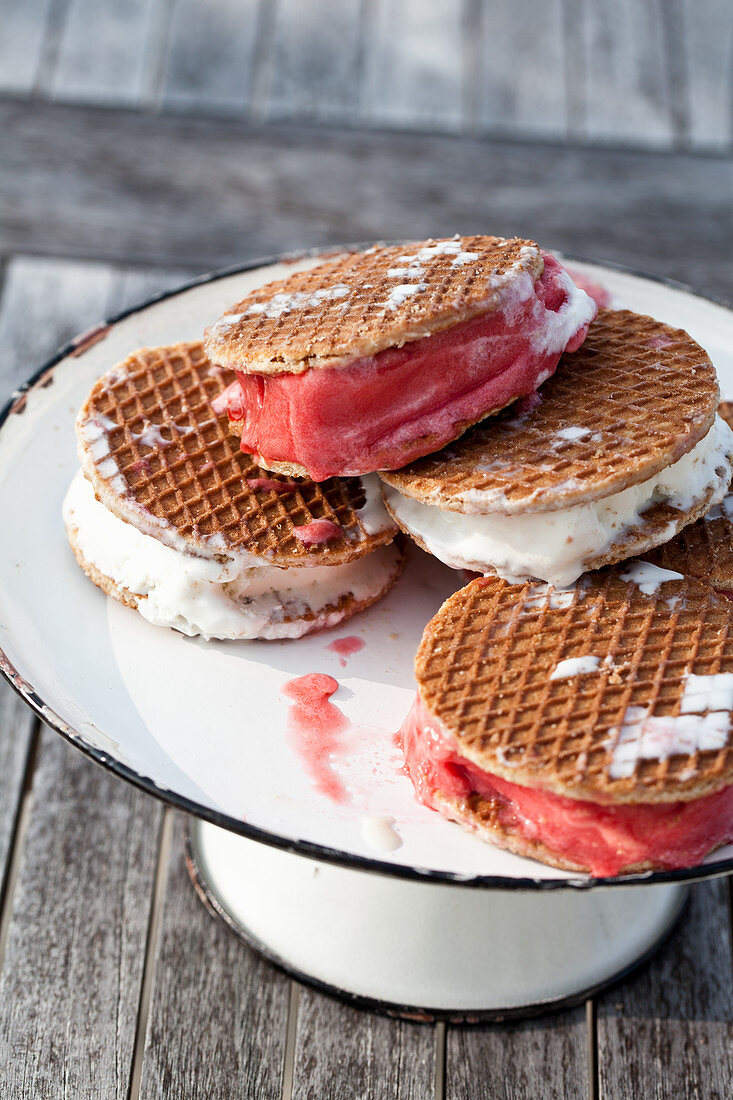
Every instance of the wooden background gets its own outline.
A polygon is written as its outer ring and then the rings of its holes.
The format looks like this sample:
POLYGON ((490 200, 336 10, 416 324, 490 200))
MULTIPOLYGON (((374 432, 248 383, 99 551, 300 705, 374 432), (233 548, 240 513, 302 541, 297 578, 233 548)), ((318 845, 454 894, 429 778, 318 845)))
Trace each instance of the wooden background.
MULTIPOLYGON (((286 249, 362 239, 484 231, 532 236, 552 247, 676 278, 722 298, 733 298, 732 5, 721 0, 212 0, 0 0, 0 389, 9 392, 71 335, 133 301, 200 271, 286 249)), ((672 941, 639 973, 579 1009, 524 1023, 467 1028, 405 1024, 357 1011, 292 983, 258 959, 209 918, 192 891, 182 859, 183 818, 114 779, 39 725, 19 701, 0 684, 0 1097, 156 1097, 439 1098, 528 1097, 729 1097, 733 1091, 733 968, 730 890, 725 880, 699 885, 672 941)))

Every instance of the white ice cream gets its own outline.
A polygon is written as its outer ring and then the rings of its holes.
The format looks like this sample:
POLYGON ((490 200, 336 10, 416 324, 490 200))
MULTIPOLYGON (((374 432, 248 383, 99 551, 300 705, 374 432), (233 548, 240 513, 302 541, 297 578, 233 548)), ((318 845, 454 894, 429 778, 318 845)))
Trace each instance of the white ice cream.
MULTIPOLYGON (((192 556, 171 548, 113 515, 96 499, 90 484, 80 471, 71 484, 63 505, 65 525, 75 532, 75 541, 84 558, 106 577, 139 597, 138 610, 152 624, 173 627, 189 636, 200 634, 207 639, 287 638, 300 637, 313 625, 301 617, 311 612, 317 615, 348 593, 358 602, 373 597, 395 573, 398 551, 392 544, 345 565, 302 568, 252 567, 239 562, 220 563, 215 560, 192 556)), ((331 612, 322 625, 331 625, 342 618, 341 612, 331 612)))
MULTIPOLYGON (((560 587, 573 583, 586 569, 586 564, 605 554, 631 528, 643 521, 642 515, 654 504, 664 502, 686 513, 712 492, 711 507, 723 500, 730 480, 733 432, 719 416, 708 433, 689 453, 650 479, 603 499, 550 512, 513 514, 465 514, 443 510, 405 496, 389 486, 383 485, 384 498, 400 524, 418 538, 434 556, 451 566, 484 572, 492 569, 510 582, 536 578, 560 587)), ((672 524, 667 532, 662 532, 655 542, 664 542, 676 532, 672 524)))

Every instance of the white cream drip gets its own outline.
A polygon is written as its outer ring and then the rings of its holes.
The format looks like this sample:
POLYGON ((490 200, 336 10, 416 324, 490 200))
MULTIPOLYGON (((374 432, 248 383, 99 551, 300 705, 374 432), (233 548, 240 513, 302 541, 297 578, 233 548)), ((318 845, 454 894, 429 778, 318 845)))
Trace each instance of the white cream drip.
MULTIPOLYGON (((584 573, 587 563, 605 554, 633 528, 643 523, 643 513, 655 504, 663 501, 685 513, 711 493, 711 505, 723 500, 730 479, 733 432, 719 416, 710 431, 698 445, 671 466, 643 482, 603 499, 549 512, 505 514, 499 512, 482 514, 448 511, 404 496, 388 485, 382 487, 386 502, 402 526, 424 543, 430 553, 454 568, 466 568, 482 572, 495 570, 503 578, 516 582, 534 577, 563 588, 584 573)), ((655 542, 662 543, 674 534, 676 526, 670 523, 667 530, 655 535, 655 542)))
POLYGON ((646 595, 654 595, 662 584, 670 581, 683 579, 683 574, 659 567, 651 563, 639 561, 633 563, 620 574, 620 579, 636 584, 642 593, 646 595))
POLYGON ((368 846, 378 851, 387 852, 395 850, 402 845, 402 840, 394 827, 395 819, 390 816, 383 816, 369 815, 361 818, 361 834, 368 846))
POLYGON ((366 534, 370 536, 376 535, 395 527, 394 522, 385 507, 382 498, 379 479, 376 474, 362 475, 360 480, 365 493, 365 502, 362 507, 356 510, 356 514, 366 534))
POLYGON ((584 675, 598 671, 602 664, 602 658, 590 655, 573 658, 568 658, 559 662, 549 676, 549 680, 560 680, 584 675))
MULTIPOLYGON (((301 617, 310 612, 318 615, 349 592, 356 601, 366 600, 384 587, 395 570, 398 551, 391 545, 344 565, 302 568, 254 567, 230 560, 223 563, 174 550, 115 516, 96 499, 91 485, 80 471, 75 477, 64 501, 64 520, 85 559, 113 582, 139 597, 138 611, 153 624, 172 627, 190 636, 199 634, 208 639, 284 638, 299 637, 312 626, 301 617)), ((331 625, 343 618, 341 612, 327 614, 325 625, 331 625)))
POLYGON ((423 283, 415 284, 400 284, 394 287, 386 300, 385 307, 391 310, 395 310, 411 297, 418 293, 423 292, 427 289, 427 285, 423 283))

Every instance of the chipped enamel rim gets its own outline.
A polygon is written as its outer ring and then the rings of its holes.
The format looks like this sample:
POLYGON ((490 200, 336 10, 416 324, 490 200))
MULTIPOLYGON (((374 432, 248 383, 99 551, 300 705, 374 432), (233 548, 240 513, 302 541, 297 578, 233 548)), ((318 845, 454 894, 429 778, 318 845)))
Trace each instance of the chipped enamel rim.
MULTIPOLYGON (((576 878, 558 879, 488 875, 468 875, 391 863, 357 855, 304 840, 277 835, 205 806, 172 790, 162 788, 150 777, 139 772, 85 740, 82 734, 51 708, 0 648, 0 673, 40 719, 91 759, 135 787, 178 809, 247 838, 309 858, 382 875, 419 881, 508 890, 588 889, 599 886, 620 886, 691 882, 733 873, 733 857, 687 868, 605 878, 595 878, 583 875, 576 878)), ((103 321, 75 337, 61 348, 12 394, 0 413, 0 433, 10 417, 23 411, 29 392, 51 384, 55 368, 62 360, 77 358, 104 337, 121 320, 186 291, 226 277, 278 263, 294 263, 312 257, 324 257, 367 247, 375 243, 405 243, 404 242, 367 242, 292 252, 261 258, 196 277, 169 290, 157 293, 103 321)), ((636 269, 613 263, 600 264, 584 257, 553 252, 561 261, 582 264, 592 268, 590 277, 602 280, 605 272, 615 272, 661 285, 733 312, 733 307, 721 299, 699 294, 684 284, 662 277, 651 276, 636 269)))

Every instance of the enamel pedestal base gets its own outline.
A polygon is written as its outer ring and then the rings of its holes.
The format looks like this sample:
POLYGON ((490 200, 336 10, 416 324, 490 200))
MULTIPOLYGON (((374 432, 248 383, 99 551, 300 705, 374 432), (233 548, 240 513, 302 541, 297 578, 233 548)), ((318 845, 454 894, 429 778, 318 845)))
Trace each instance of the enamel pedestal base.
POLYGON ((229 927, 265 956, 298 978, 377 1008, 410 1016, 467 1018, 531 1014, 578 1001, 618 977, 649 955, 671 928, 681 910, 688 887, 675 885, 509 890, 473 888, 394 878, 319 862, 260 844, 200 821, 193 822, 189 845, 190 871, 200 894, 229 927))

